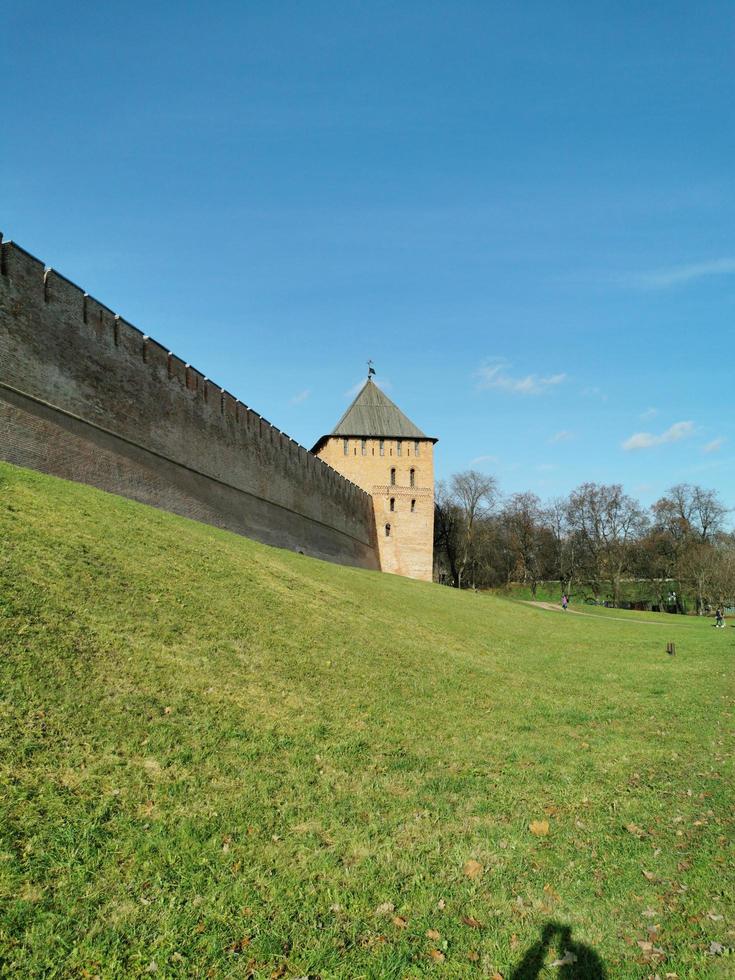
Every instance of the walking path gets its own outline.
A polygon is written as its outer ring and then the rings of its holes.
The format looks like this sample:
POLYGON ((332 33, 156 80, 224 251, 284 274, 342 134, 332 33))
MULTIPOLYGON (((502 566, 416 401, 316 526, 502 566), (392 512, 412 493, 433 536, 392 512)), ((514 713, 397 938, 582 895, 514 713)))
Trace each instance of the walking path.
MULTIPOLYGON (((597 618, 601 620, 616 621, 649 625, 668 626, 680 627, 685 624, 672 621, 673 617, 668 617, 666 621, 655 621, 618 616, 598 615, 592 613, 570 608, 566 612, 570 614, 583 616, 589 618, 597 618)), ((530 600, 519 600, 524 603, 531 606, 561 613, 564 610, 559 605, 549 602, 530 600)))

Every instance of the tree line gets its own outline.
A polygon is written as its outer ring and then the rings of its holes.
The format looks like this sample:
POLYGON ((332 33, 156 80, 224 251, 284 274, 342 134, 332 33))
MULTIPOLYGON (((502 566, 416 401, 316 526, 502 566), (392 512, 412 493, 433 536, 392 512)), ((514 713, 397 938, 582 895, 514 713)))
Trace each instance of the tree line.
POLYGON ((437 580, 459 588, 490 588, 522 583, 535 595, 540 581, 558 580, 563 591, 585 590, 597 600, 620 604, 626 580, 645 581, 649 601, 664 609, 673 603, 683 612, 686 601, 699 613, 716 604, 733 602, 735 595, 735 534, 725 528, 728 511, 715 491, 684 483, 672 487, 648 509, 617 484, 583 483, 567 496, 544 503, 531 491, 501 497, 496 478, 469 469, 437 485, 435 520, 435 560, 437 580))

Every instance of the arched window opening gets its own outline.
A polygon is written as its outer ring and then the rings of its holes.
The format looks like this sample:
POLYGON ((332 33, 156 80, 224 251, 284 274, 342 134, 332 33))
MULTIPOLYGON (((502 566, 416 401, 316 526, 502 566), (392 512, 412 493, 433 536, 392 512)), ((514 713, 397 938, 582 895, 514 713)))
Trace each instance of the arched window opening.
POLYGON ((390 473, 390 484, 395 486, 396 482, 396 470, 395 468, 391 468, 390 473))
POLYGON ((385 526, 385 537, 389 537, 391 533, 391 525, 392 524, 388 523, 385 526))
POLYGON ((412 498, 410 509, 412 513, 415 512, 416 500, 412 498))
POLYGON ((389 508, 391 512, 395 511, 395 498, 390 498, 389 507, 389 508))
POLYGON ((413 487, 415 486, 415 469, 411 468, 410 473, 410 486, 413 487))

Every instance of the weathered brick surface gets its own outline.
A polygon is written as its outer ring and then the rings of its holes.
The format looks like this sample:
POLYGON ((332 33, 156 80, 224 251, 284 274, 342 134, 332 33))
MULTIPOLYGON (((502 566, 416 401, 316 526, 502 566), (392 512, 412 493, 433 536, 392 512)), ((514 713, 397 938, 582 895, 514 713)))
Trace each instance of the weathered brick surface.
POLYGON ((277 545, 331 560, 373 568, 379 568, 372 501, 370 496, 201 374, 17 246, 8 242, 1 245, 0 280, 0 458, 86 483, 277 545))
POLYGON ((381 570, 431 582, 433 571, 433 539, 434 501, 433 442, 429 440, 364 439, 328 437, 317 450, 320 457, 371 494, 373 501, 381 570))

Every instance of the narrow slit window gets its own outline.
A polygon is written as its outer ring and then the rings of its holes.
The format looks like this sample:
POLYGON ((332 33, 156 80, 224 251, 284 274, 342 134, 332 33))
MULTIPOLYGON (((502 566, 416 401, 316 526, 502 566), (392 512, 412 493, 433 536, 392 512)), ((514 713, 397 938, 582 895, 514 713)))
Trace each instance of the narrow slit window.
POLYGON ((391 467, 390 472, 390 482, 391 486, 396 484, 396 469, 391 467))
POLYGON ((363 456, 367 454, 367 440, 362 438, 361 443, 361 453, 363 456))
POLYGON ((401 440, 397 440, 396 443, 396 455, 401 457, 402 453, 402 444, 401 440))
POLYGON ((349 441, 346 437, 343 441, 343 451, 344 455, 348 455, 349 451, 349 441))
POLYGON ((411 468, 410 473, 410 486, 413 487, 415 486, 415 469, 411 468))
POLYGON ((388 523, 385 526, 385 537, 389 537, 391 533, 391 525, 392 524, 388 523))
POLYGON ((395 498, 390 498, 389 507, 390 511, 393 512, 395 511, 395 498))
POLYGON ((412 513, 415 512, 416 500, 412 498, 411 502, 410 509, 412 513))
POLYGON ((421 455, 420 454, 420 443, 417 439, 414 443, 414 452, 415 456, 421 455))
POLYGON ((385 442, 382 438, 379 441, 379 455, 384 457, 385 453, 385 442))

